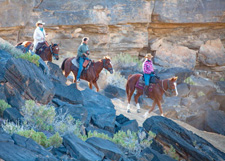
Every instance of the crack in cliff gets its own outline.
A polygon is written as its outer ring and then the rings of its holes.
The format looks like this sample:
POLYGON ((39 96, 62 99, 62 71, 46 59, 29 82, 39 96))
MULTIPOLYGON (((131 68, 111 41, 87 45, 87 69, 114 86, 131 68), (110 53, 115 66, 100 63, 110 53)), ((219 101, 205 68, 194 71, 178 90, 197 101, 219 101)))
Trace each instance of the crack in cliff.
MULTIPOLYGON (((154 12, 155 8, 156 0, 154 0, 153 11, 152 9, 151 18, 151 24, 153 22, 154 16, 154 12)), ((148 25, 149 27, 149 22, 148 25)))

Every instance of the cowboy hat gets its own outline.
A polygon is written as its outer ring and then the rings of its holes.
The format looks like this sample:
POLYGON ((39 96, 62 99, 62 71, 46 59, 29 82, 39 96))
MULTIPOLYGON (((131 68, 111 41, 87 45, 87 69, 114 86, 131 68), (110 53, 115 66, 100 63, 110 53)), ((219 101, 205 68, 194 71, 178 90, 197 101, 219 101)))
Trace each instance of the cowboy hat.
POLYGON ((38 24, 43 24, 44 26, 45 23, 41 21, 43 20, 38 20, 36 23, 36 26, 40 25, 38 24))
POLYGON ((147 54, 146 54, 145 58, 150 58, 150 60, 153 56, 149 53, 147 54))

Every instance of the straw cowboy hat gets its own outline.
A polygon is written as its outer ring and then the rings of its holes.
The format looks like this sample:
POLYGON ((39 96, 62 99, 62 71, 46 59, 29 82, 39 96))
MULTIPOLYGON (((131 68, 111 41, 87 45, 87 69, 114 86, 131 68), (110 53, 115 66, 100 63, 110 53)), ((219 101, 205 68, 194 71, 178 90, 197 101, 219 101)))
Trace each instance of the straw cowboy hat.
POLYGON ((147 54, 146 54, 145 58, 147 58, 151 59, 153 56, 149 53, 147 54))
POLYGON ((41 21, 43 20, 38 20, 36 23, 36 26, 40 25, 38 24, 43 24, 44 26, 45 23, 41 21))

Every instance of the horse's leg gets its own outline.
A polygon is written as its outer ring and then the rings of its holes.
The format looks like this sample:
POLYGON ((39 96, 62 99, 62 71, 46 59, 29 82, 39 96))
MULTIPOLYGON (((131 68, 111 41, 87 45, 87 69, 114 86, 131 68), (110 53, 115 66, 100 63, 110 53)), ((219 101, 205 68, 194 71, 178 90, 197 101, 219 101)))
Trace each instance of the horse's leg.
POLYGON ((128 113, 132 112, 130 110, 130 101, 133 94, 135 90, 135 88, 134 87, 130 87, 129 84, 126 88, 128 89, 126 89, 127 91, 127 96, 128 102, 127 109, 127 113, 128 113))
POLYGON ((94 86, 96 87, 96 91, 99 92, 99 88, 97 82, 93 82, 94 86))
POLYGON ((91 90, 92 88, 92 82, 88 82, 88 85, 91 90))
POLYGON ((162 106, 161 108, 161 103, 158 99, 157 101, 157 104, 159 108, 161 116, 165 116, 163 114, 162 106))
POLYGON ((141 91, 137 91, 137 94, 134 96, 137 109, 137 113, 140 113, 140 106, 138 102, 138 99, 141 94, 142 96, 142 92, 141 91))
POLYGON ((156 101, 154 99, 152 106, 149 111, 147 111, 144 115, 145 120, 150 112, 151 113, 154 109, 156 105, 156 101))

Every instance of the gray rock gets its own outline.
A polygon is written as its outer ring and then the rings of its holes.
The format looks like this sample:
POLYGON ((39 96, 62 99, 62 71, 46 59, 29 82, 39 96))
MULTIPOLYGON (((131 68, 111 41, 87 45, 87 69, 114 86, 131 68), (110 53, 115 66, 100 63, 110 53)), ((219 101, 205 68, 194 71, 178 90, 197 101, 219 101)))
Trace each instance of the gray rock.
POLYGON ((92 134, 95 130, 97 133, 101 133, 110 136, 108 137, 113 137, 113 133, 110 132, 102 129, 100 129, 96 127, 90 125, 86 128, 85 129, 85 130, 88 135, 88 132, 92 132, 92 134))
POLYGON ((54 82, 55 90, 55 94, 54 98, 58 98, 59 100, 73 104, 83 104, 83 97, 80 91, 77 89, 75 84, 71 84, 70 86, 66 86, 62 84, 54 82))
POLYGON ((18 90, 18 91, 21 95, 22 96, 27 99, 31 99, 43 104, 47 104, 53 98, 54 92, 54 87, 52 83, 43 73, 40 68, 39 68, 34 64, 23 59, 20 59, 12 58, 7 61, 6 68, 5 77, 9 84, 14 88, 18 90))
POLYGON ((149 118, 143 123, 143 127, 144 127, 146 131, 151 131, 156 134, 156 140, 157 140, 162 143, 168 145, 172 145, 179 154, 188 160, 205 160, 209 161, 218 160, 223 160, 224 157, 225 159, 225 153, 222 152, 215 148, 215 147, 205 140, 182 127, 177 124, 171 120, 164 117, 158 116, 153 116, 149 118), (196 145, 193 145, 195 141, 196 145), (199 147, 201 148, 196 148, 199 147))
POLYGON ((18 123, 22 121, 23 117, 20 113, 16 108, 8 108, 4 111, 3 116, 3 118, 9 121, 13 121, 14 123, 18 123))
POLYGON ((125 90, 122 89, 112 85, 107 85, 105 89, 104 90, 104 95, 110 98, 113 98, 126 99, 126 94, 125 90))
POLYGON ((135 120, 131 120, 129 121, 128 121, 124 123, 121 125, 121 129, 119 130, 126 132, 129 130, 132 132, 137 132, 139 130, 137 121, 135 120))
POLYGON ((219 103, 220 103, 220 110, 224 111, 225 113, 225 94, 219 93, 214 93, 213 95, 212 93, 211 99, 219 103))
POLYGON ((47 66, 49 70, 49 76, 51 80, 62 84, 65 85, 66 85, 66 81, 67 81, 65 77, 62 72, 61 68, 59 68, 59 66, 51 62, 49 62, 48 61, 47 66))
POLYGON ((105 154, 99 151, 91 145, 83 141, 76 136, 77 135, 72 134, 68 134, 63 137, 63 143, 66 148, 69 152, 72 157, 78 160, 85 161, 102 160, 103 160, 105 154))
POLYGON ((220 134, 225 135, 225 114, 224 112, 219 110, 217 111, 212 110, 208 110, 206 113, 205 120, 205 127, 204 129, 211 132, 215 132, 220 134))
POLYGON ((94 147, 100 151, 103 152, 106 157, 111 160, 118 160, 123 156, 123 152, 120 150, 116 144, 108 140, 103 139, 101 138, 94 137, 87 139, 86 142, 94 147))
POLYGON ((225 93, 225 81, 220 81, 216 83, 223 92, 225 93))
POLYGON ((190 89, 189 85, 185 83, 182 83, 177 85, 178 96, 181 97, 187 97, 190 91, 190 89))

